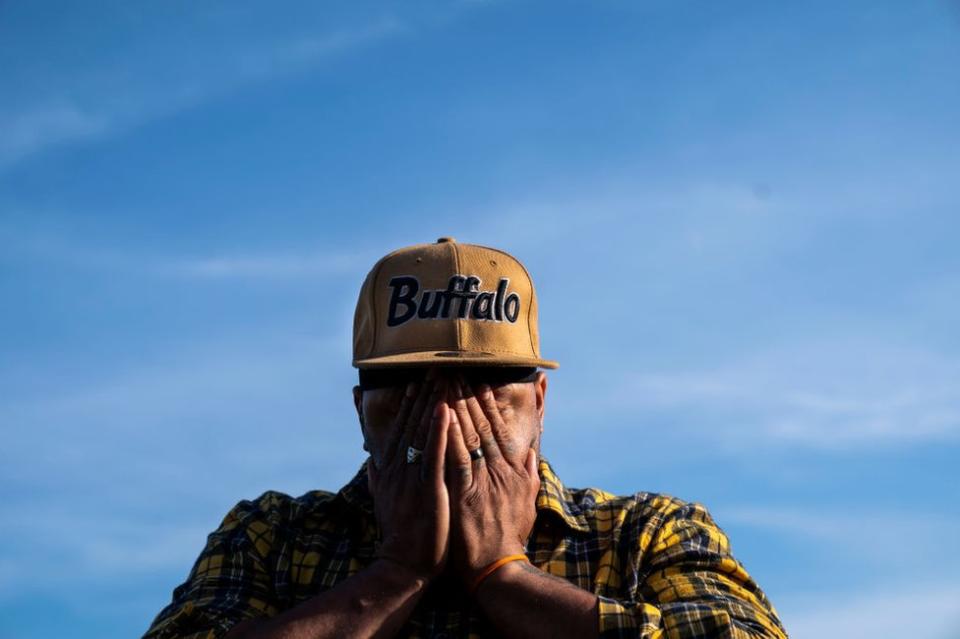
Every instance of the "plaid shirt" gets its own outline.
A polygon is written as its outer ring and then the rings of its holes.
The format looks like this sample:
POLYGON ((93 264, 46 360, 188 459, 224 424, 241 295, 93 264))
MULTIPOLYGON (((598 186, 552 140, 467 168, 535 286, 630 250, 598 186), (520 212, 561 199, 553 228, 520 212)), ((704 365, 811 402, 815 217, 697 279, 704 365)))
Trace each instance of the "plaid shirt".
MULTIPOLYGON (((786 639, 786 633, 770 601, 730 552, 729 541, 702 506, 647 492, 621 498, 596 489, 566 489, 545 460, 540 459, 541 488, 537 500, 538 517, 526 551, 534 566, 599 596, 599 634, 601 638, 685 639, 715 637, 729 639, 786 639)), ((315 490, 297 499, 271 491, 256 500, 239 502, 209 539, 185 582, 174 590, 172 603, 160 612, 144 639, 220 638, 243 619, 274 615, 336 585, 373 562, 378 534, 364 468, 337 494, 315 490)), ((426 592, 400 634, 406 637, 483 637, 497 634, 459 584, 440 577, 426 592)))

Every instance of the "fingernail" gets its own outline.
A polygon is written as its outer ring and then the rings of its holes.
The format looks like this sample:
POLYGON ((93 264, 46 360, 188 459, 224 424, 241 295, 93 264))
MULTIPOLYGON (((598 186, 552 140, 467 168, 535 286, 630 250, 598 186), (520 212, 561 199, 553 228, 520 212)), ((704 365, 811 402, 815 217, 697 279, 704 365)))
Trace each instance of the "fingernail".
POLYGON ((405 394, 407 398, 414 397, 416 394, 417 386, 417 382, 409 382, 406 388, 405 394))
POLYGON ((480 392, 484 395, 487 395, 491 393, 491 388, 488 384, 484 383, 482 383, 479 388, 480 392))

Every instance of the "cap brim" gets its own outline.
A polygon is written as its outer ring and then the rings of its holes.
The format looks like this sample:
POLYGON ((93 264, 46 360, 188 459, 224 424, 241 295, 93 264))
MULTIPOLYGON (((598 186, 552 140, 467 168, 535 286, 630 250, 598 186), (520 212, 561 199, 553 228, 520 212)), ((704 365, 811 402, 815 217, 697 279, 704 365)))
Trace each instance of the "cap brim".
POLYGON ((496 353, 472 351, 423 351, 382 356, 371 358, 353 360, 352 365, 357 368, 387 368, 421 366, 508 366, 537 367, 549 369, 557 369, 560 365, 555 361, 496 353))

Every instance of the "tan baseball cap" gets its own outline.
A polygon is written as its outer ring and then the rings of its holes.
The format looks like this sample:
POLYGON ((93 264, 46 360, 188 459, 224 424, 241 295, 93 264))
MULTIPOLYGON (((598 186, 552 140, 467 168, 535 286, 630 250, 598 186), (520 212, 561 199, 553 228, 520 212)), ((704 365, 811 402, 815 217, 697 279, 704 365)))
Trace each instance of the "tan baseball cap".
POLYGON ((368 274, 361 289, 355 313, 353 339, 353 366, 364 369, 435 365, 512 366, 557 368, 559 363, 540 358, 536 297, 532 281, 527 271, 517 259, 502 251, 482 246, 458 243, 453 238, 444 237, 431 244, 422 244, 399 249, 380 259, 368 274))

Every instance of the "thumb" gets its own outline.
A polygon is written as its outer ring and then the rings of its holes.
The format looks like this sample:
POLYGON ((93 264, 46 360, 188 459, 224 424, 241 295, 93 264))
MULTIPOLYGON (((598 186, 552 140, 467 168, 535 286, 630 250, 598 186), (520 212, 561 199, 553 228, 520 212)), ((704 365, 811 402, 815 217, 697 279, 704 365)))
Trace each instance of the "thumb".
POLYGON ((525 467, 532 484, 532 492, 535 497, 538 492, 540 487, 540 479, 538 471, 538 456, 536 452, 533 448, 530 448, 527 453, 527 457, 525 461, 525 467))

